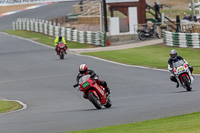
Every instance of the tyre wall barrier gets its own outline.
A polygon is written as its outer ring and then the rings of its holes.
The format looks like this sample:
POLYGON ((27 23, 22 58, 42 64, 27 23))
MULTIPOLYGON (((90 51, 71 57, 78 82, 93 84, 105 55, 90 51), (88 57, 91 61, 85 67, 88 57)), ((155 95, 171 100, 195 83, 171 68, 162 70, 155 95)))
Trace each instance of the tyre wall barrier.
POLYGON ((170 46, 185 47, 200 48, 200 34, 198 33, 178 33, 166 31, 164 31, 162 32, 163 36, 163 41, 166 45, 170 46))
POLYGON ((52 22, 36 19, 22 18, 18 18, 16 22, 13 22, 13 30, 22 30, 31 31, 48 35, 56 37, 60 35, 60 34, 64 37, 69 41, 73 41, 75 42, 91 44, 95 45, 106 46, 106 34, 103 32, 82 31, 79 31, 75 29, 60 27, 60 24, 56 25, 54 22, 52 25, 52 22))

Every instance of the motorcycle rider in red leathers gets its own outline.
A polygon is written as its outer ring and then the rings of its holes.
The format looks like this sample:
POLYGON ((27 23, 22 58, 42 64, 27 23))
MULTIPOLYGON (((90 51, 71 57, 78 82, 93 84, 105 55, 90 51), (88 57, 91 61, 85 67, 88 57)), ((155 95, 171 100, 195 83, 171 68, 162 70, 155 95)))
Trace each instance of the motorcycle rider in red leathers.
MULTIPOLYGON (((88 74, 91 75, 90 77, 95 80, 98 85, 99 83, 99 85, 104 87, 105 88, 106 96, 108 96, 111 92, 107 85, 106 81, 100 80, 99 79, 97 74, 96 76, 96 74, 93 70, 89 69, 88 68, 86 64, 81 64, 79 67, 79 74, 78 74, 76 79, 78 84, 80 78, 83 76, 88 74)), ((87 98, 85 97, 87 96, 83 95, 84 98, 87 98)))

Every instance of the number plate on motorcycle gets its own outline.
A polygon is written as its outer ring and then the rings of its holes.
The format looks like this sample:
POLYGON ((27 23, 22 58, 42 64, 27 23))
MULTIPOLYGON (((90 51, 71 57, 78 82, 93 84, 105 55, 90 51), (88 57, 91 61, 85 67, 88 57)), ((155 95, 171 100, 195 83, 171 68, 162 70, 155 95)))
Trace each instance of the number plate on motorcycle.
POLYGON ((88 86, 89 86, 89 82, 87 82, 82 85, 84 89, 85 88, 88 86))
POLYGON ((179 70, 177 71, 181 71, 185 68, 181 67, 177 69, 179 70))

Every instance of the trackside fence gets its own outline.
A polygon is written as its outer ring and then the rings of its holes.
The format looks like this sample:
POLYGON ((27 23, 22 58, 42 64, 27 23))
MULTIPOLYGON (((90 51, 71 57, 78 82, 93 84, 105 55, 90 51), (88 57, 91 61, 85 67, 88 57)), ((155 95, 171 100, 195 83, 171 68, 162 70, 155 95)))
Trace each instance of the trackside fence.
POLYGON ((56 37, 60 35, 60 34, 64 37, 69 41, 73 41, 75 42, 91 44, 103 46, 106 46, 106 34, 102 32, 83 31, 77 31, 79 30, 69 28, 61 27, 60 24, 53 23, 48 21, 36 19, 23 18, 19 18, 16 22, 13 22, 13 30, 23 30, 30 31, 34 32, 41 33, 52 36, 56 37))
POLYGON ((164 31, 162 32, 163 36, 163 42, 167 45, 172 46, 185 47, 200 48, 200 34, 198 33, 177 33, 166 31, 164 31))

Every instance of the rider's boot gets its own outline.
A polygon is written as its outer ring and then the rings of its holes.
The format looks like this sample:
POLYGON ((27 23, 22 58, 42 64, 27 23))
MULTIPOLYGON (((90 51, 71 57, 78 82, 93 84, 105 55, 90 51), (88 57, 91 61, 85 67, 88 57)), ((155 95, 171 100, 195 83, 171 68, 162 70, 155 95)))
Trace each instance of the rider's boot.
POLYGON ((179 83, 177 82, 176 88, 180 87, 179 86, 179 83))
POLYGON ((170 80, 176 83, 177 83, 176 88, 180 87, 179 86, 179 84, 177 80, 174 76, 170 76, 170 80))
POLYGON ((55 50, 57 55, 59 55, 58 49, 57 51, 58 46, 56 46, 55 50))

